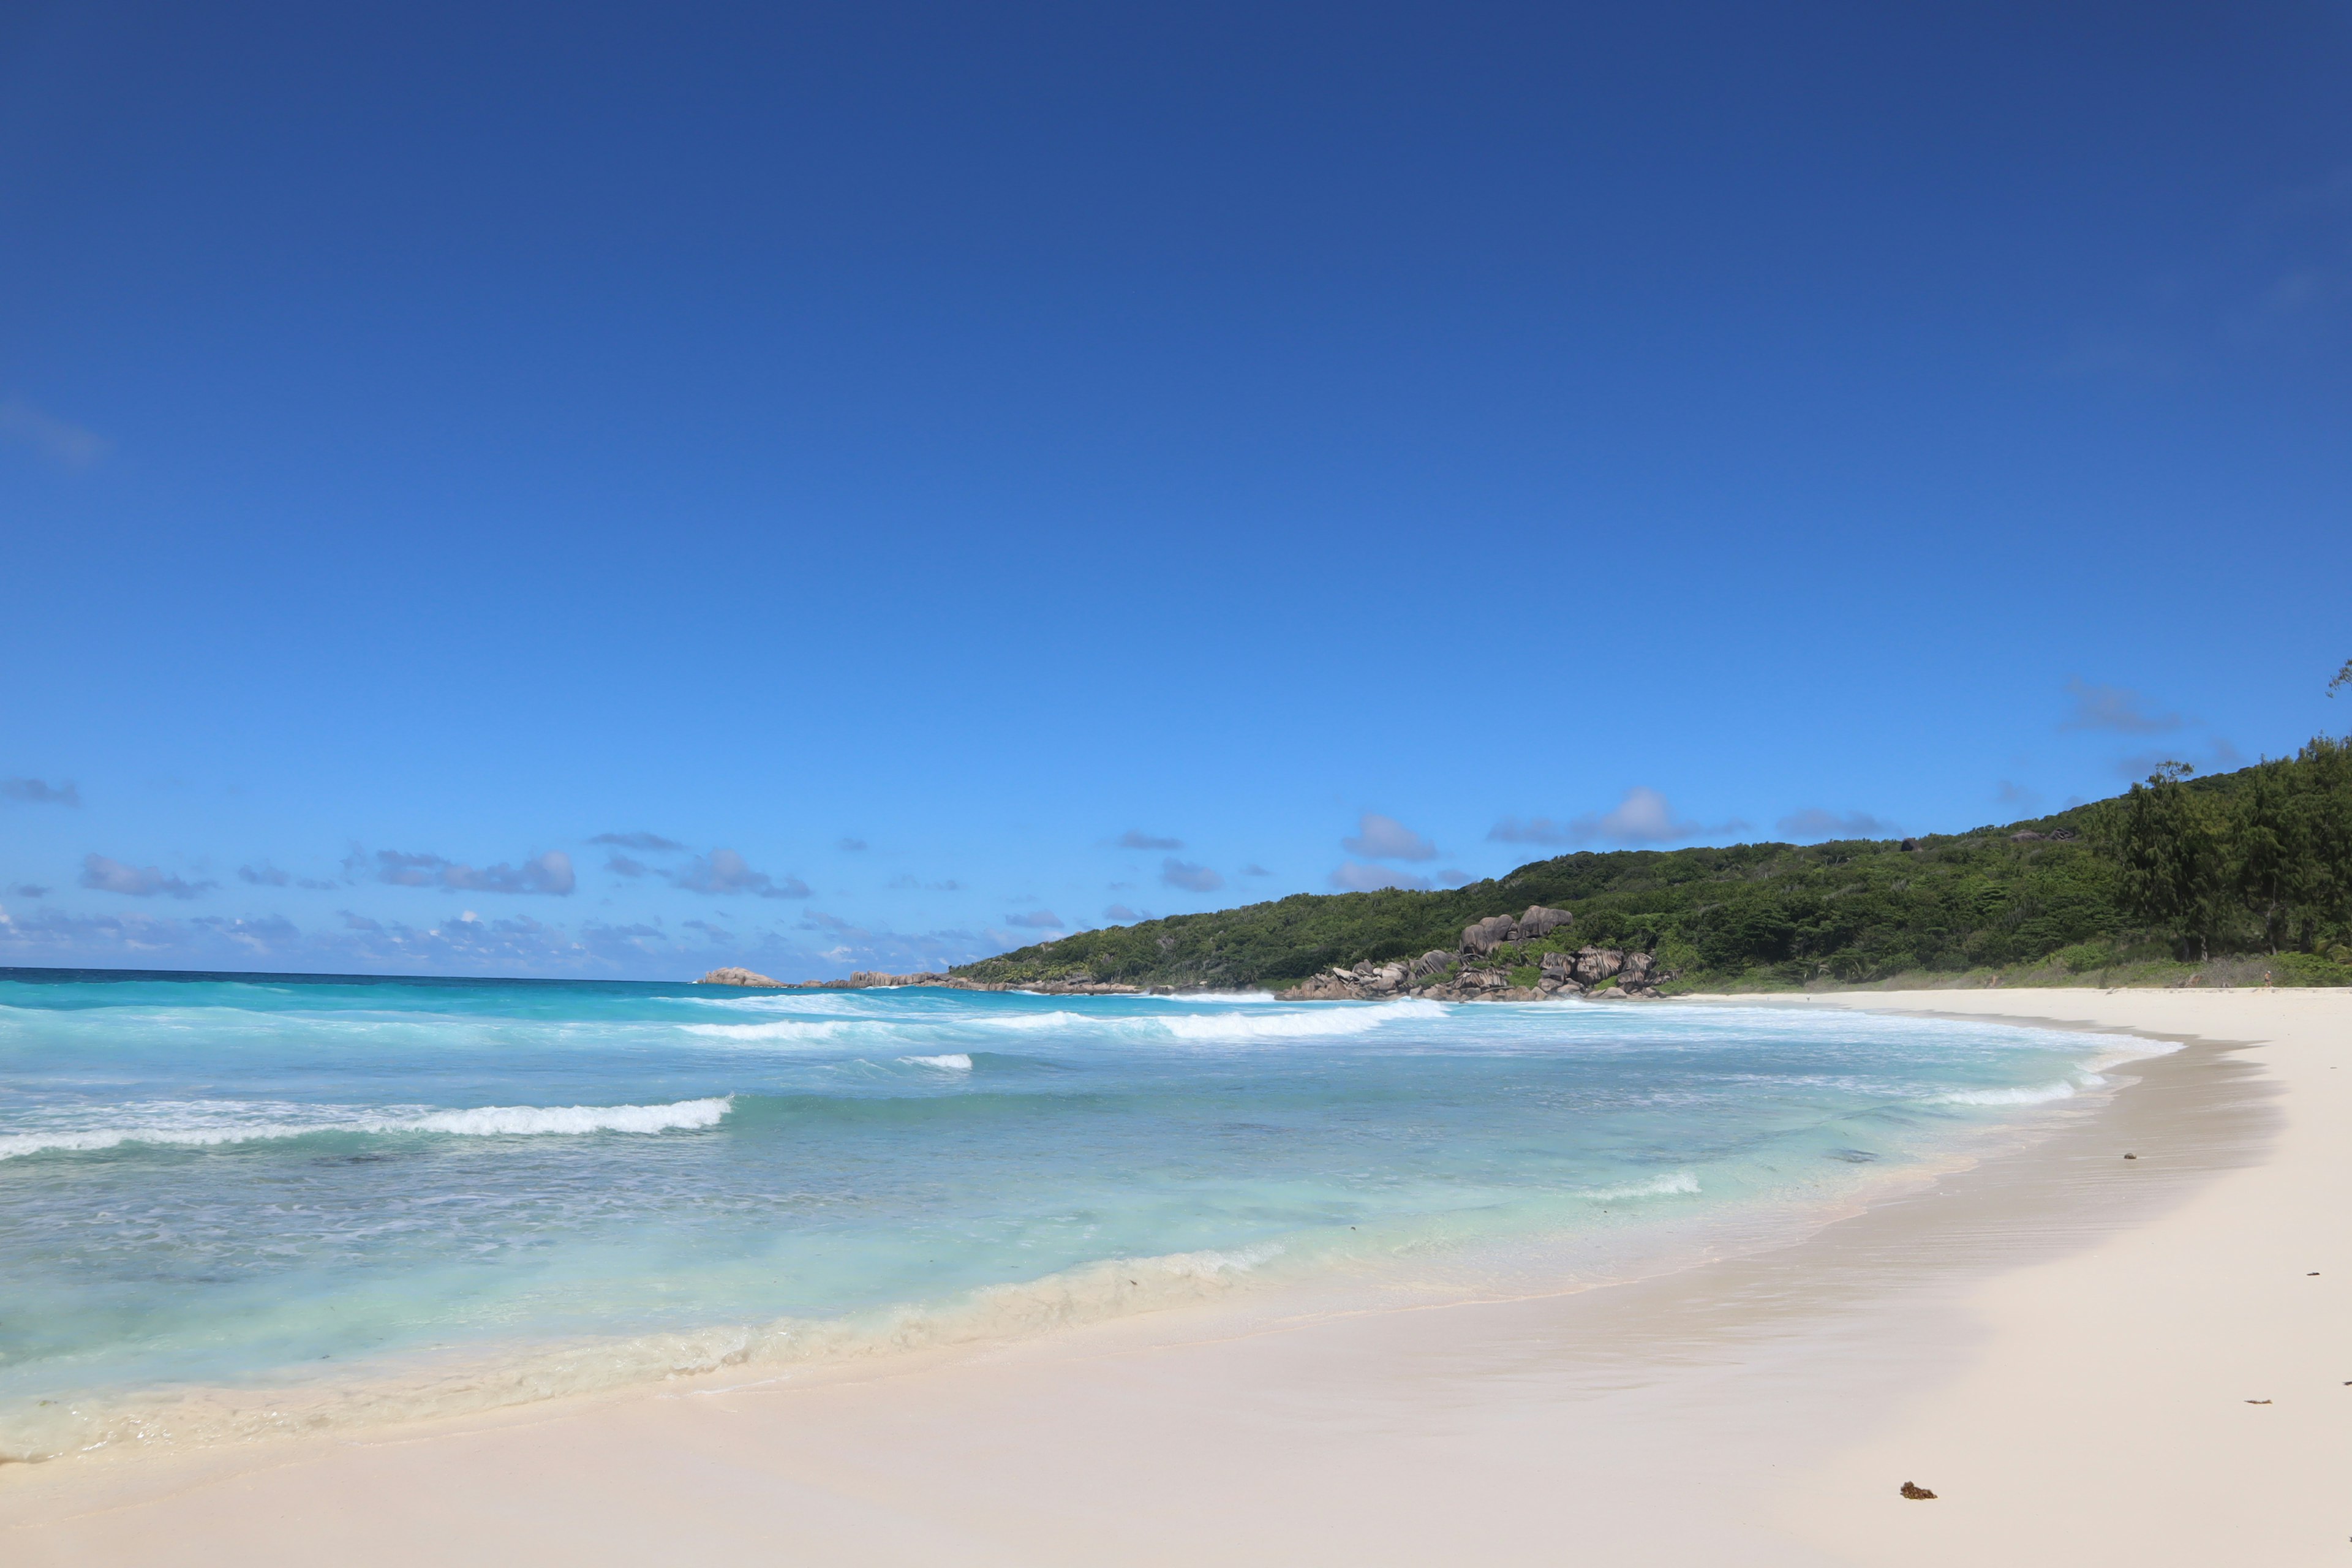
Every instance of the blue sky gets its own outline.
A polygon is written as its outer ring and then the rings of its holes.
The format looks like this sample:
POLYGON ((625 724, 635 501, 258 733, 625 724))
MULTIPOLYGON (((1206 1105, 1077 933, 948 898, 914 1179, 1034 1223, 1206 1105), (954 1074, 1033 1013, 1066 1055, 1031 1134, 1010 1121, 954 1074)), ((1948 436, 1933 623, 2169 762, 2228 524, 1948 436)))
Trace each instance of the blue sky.
POLYGON ((2159 757, 2226 767, 2352 724, 2323 693, 2352 639, 2352 15, 2344 5, 2241 7, 873 6, 174 6, 31 3, 0 18, 0 963, 685 977, 731 962, 797 975, 961 960, 1072 928, 1344 886, 1483 877, 1564 847, 1960 829, 2112 793, 2159 757))

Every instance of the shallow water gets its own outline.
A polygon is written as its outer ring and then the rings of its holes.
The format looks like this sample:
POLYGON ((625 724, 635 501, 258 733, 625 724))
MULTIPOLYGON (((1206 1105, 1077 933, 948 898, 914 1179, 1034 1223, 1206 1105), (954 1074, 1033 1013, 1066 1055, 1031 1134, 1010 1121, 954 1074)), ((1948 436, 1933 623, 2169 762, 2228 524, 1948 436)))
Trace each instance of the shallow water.
POLYGON ((117 1441, 230 1437, 293 1422, 390 1417, 542 1395, 725 1363, 994 1333, 1167 1302, 1266 1275, 1369 1266, 1517 1237, 1602 1237, 1666 1223, 1824 1209, 1888 1171, 1944 1159, 1970 1137, 2091 1087, 2111 1041, 2011 1026, 1778 1010, 1599 1005, 1277 1004, 1264 998, 1058 998, 954 992, 739 993, 681 985, 232 976, 90 978, 15 971, 0 984, 0 1455, 28 1459, 117 1441))

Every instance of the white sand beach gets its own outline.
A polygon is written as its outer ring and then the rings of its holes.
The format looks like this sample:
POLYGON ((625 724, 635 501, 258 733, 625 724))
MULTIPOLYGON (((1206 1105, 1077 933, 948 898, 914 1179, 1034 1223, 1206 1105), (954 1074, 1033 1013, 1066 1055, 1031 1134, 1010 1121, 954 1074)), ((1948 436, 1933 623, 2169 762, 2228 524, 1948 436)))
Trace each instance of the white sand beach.
POLYGON ((424 1426, 189 1453, 99 1457, 0 1470, 0 1561, 21 1566, 125 1563, 1038 1564, 1042 1563, 1967 1564, 2336 1563, 2352 1545, 2352 991, 2028 991, 1831 994, 1777 1005, 1989 1016, 2185 1039, 2187 1049, 2130 1065, 2132 1083, 2095 1115, 1782 1247, 1606 1289, 1358 1310, 1255 1299, 1121 1320, 1008 1346, 539 1406, 424 1426))

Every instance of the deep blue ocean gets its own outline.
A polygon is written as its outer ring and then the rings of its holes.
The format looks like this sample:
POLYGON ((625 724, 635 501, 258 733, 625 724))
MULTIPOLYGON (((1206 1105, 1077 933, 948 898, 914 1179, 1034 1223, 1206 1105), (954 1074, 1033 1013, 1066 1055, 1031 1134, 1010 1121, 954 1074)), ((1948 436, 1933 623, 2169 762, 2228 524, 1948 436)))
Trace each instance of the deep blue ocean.
POLYGON ((733 1364, 782 1363, 885 1345, 1013 1333, 1313 1273, 1725 1216, 1816 1212, 2096 1085, 2111 1040, 2002 1026, 1671 1004, 1277 1004, 1263 996, 1076 998, 943 991, 740 992, 692 985, 0 971, 0 1456, 35 1459, 110 1443, 215 1440, 289 1426, 462 1409, 733 1364))

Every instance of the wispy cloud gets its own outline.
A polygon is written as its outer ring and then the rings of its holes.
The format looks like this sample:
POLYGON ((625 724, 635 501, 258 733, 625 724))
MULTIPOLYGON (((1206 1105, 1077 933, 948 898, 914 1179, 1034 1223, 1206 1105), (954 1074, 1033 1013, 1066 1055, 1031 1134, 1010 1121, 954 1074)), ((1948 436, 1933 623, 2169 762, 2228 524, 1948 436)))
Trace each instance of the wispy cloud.
POLYGON ((290 879, 289 874, 266 862, 259 867, 240 866, 236 874, 240 880, 252 885, 280 887, 287 886, 290 879))
POLYGON ((78 807, 82 804, 77 784, 70 780, 55 785, 37 778, 23 777, 0 778, 0 799, 25 804, 47 804, 78 807))
POLYGON ((1458 868, 1447 868, 1437 873, 1437 880, 1443 885, 1450 887, 1460 887, 1479 879, 1473 873, 1458 868))
POLYGON ((1340 839, 1341 847, 1352 854, 1369 858, 1423 861, 1434 858, 1439 851, 1432 841, 1393 818, 1368 811, 1360 816, 1358 834, 1340 839))
POLYGON ((576 878, 570 857, 562 850, 549 851, 512 866, 505 863, 481 868, 452 861, 436 854, 380 850, 374 856, 376 881, 393 886, 429 887, 512 895, 569 896, 575 890, 576 878))
POLYGON ((1528 843, 1553 846, 1572 842, 1571 826, 1539 816, 1528 819, 1505 817, 1493 826, 1486 836, 1490 840, 1512 843, 1528 843))
POLYGON ((2231 772, 2246 764, 2244 755, 2228 740, 2214 736, 2205 747, 2205 760, 2201 765, 2189 761, 2189 747, 2169 751, 2149 750, 2117 759, 2114 765, 2118 776, 2135 781, 2144 779, 2160 768, 2183 766, 2190 773, 2216 773, 2231 772))
POLYGON ((72 468, 87 468, 103 457, 110 444, 96 433, 52 416, 17 395, 0 399, 0 440, 32 451, 55 463, 72 468))
POLYGON ((1148 911, 1133 909, 1122 904, 1115 903, 1105 908, 1104 917, 1107 921, 1116 923, 1131 923, 1151 918, 1148 911))
POLYGON ((2184 720, 2177 713, 2153 713, 2147 710, 2141 694, 2128 689, 2087 683, 2078 678, 2070 679, 2066 688, 2074 708, 2059 727, 2063 731, 2103 731, 2138 734, 2165 732, 2180 729, 2184 720))
POLYGON ((1254 862, 1246 864, 1240 868, 1238 874, 1245 877, 1261 878, 1273 874, 1266 868, 1254 862))
POLYGON ((1005 918, 1005 924, 1015 927, 1040 930, 1050 929, 1056 930, 1065 929, 1065 922, 1050 910, 1039 910, 1009 914, 1005 918))
POLYGON ((951 879, 926 883, 911 874, 901 874, 893 878, 885 885, 892 890, 921 890, 952 892, 961 890, 962 886, 960 881, 951 879))
POLYGON ((1191 864, 1170 857, 1163 861, 1160 880, 1166 886, 1196 892, 1216 891, 1226 884, 1224 878, 1215 870, 1204 865, 1191 864))
POLYGON ((9 890, 12 895, 37 900, 46 897, 51 889, 47 886, 29 883, 18 883, 11 886, 9 890))
POLYGON ((1391 868, 1349 860, 1343 863, 1329 874, 1328 882, 1335 889, 1350 891, 1367 891, 1388 888, 1427 889, 1432 885, 1428 879, 1391 868))
POLYGON ((218 886, 211 880, 192 883, 152 867, 134 867, 92 852, 86 855, 79 883, 82 888, 134 897, 163 896, 177 899, 193 899, 218 886))
POLYGON ((649 874, 653 868, 631 857, 616 852, 609 853, 605 865, 607 870, 625 878, 640 879, 649 874))
POLYGON ((748 894, 769 899, 801 899, 812 896, 810 888, 794 875, 779 879, 752 868, 739 852, 727 848, 714 848, 708 856, 697 857, 688 867, 672 878, 674 884, 688 890, 722 896, 748 894))
POLYGON ((1998 804, 2016 808, 2030 809, 2039 805, 2042 798, 2040 793, 2012 781, 2000 780, 1995 798, 1998 804))
POLYGON ((641 832, 610 832, 597 835, 590 839, 589 843, 645 853, 667 853, 683 851, 686 847, 682 844, 656 834, 641 832))
POLYGON ((1116 847, 1133 850, 1158 851, 1180 850, 1184 847, 1183 841, 1178 838, 1148 834, 1139 829, 1130 828, 1114 841, 1116 847))
POLYGON ((1901 836, 1895 825, 1865 812, 1833 813, 1820 807, 1808 807, 1781 817, 1777 826, 1781 833, 1796 841, 1885 838, 1901 836))
POLYGON ((836 848, 845 852, 862 852, 869 847, 867 841, 861 838, 851 837, 845 837, 836 840, 836 848))

